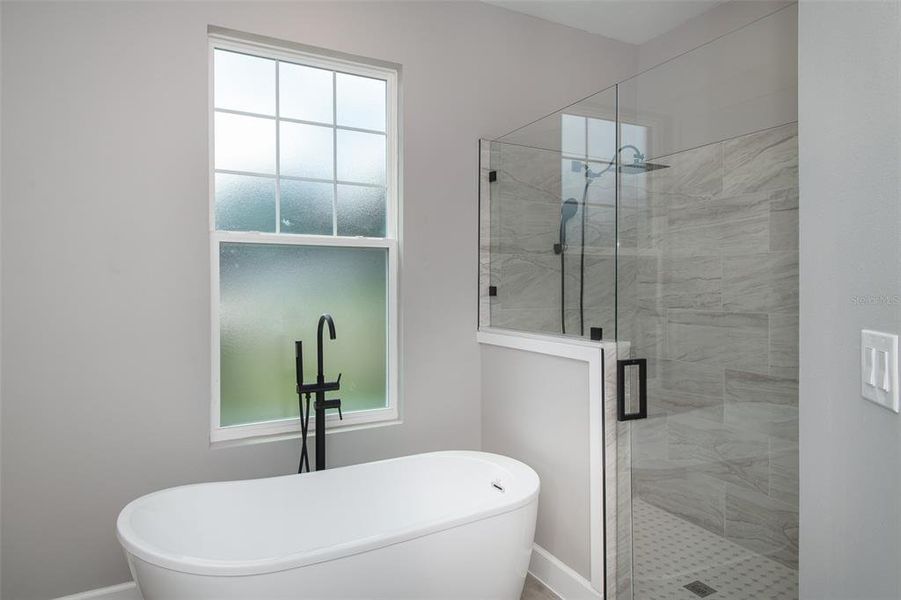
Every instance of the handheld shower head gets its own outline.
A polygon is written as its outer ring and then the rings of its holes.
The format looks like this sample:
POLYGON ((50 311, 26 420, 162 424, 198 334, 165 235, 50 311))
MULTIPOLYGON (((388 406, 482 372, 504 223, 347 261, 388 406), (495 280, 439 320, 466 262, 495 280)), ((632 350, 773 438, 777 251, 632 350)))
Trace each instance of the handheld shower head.
POLYGON ((578 201, 574 198, 569 198, 563 202, 561 206, 561 222, 565 223, 577 214, 579 206, 578 201))
POLYGON ((560 222, 559 239, 558 243, 554 245, 554 250, 555 254, 562 254, 566 245, 566 223, 576 215, 579 209, 579 202, 574 198, 569 198, 561 204, 560 222))

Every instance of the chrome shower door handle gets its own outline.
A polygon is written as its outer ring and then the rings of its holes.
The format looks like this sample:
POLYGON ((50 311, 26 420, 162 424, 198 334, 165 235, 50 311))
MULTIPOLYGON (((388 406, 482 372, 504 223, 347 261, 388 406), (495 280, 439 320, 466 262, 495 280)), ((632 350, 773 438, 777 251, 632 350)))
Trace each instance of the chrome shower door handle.
MULTIPOLYGON (((617 421, 623 421, 642 419, 647 418, 647 360, 644 358, 636 358, 632 359, 617 360, 617 421), (638 412, 626 412, 626 386, 625 386, 627 367, 634 367, 637 366, 639 371, 639 382, 638 389, 639 407, 638 412)), ((634 394, 634 388, 633 390, 630 395, 634 394)))

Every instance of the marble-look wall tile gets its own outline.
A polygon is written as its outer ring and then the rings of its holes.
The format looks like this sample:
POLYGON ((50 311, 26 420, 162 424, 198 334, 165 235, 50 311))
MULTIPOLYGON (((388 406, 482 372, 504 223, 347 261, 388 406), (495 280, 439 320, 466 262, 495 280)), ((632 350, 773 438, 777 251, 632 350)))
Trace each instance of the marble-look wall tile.
POLYGON ((615 573, 608 582, 607 588, 608 594, 613 590, 612 598, 632 599, 631 585, 633 568, 632 557, 632 542, 633 518, 632 505, 634 490, 632 477, 631 442, 631 422, 619 422, 615 420, 616 411, 614 399, 611 403, 612 421, 615 425, 616 437, 616 452, 615 489, 617 493, 608 505, 616 506, 616 522, 613 534, 616 540, 611 554, 616 559, 612 561, 608 560, 608 569, 614 569, 615 573))
POLYGON ((625 578, 618 567, 626 556, 631 557, 631 540, 628 536, 631 532, 631 482, 628 478, 629 469, 626 462, 629 456, 630 443, 621 439, 617 434, 620 423, 616 420, 617 358, 617 342, 602 343, 603 353, 604 431, 605 535, 605 597, 611 600, 616 600, 618 581, 625 578), (625 484, 624 488, 619 487, 620 479, 624 480, 625 484))
POLYGON ((697 255, 721 253, 736 254, 761 251, 767 248, 769 239, 770 197, 765 193, 700 198, 676 195, 670 195, 665 248, 667 252, 697 255))
POLYGON ((645 210, 621 205, 616 212, 617 227, 616 231, 617 237, 617 247, 621 250, 633 250, 638 248, 639 223, 640 215, 645 210))
POLYGON ((694 472, 704 473, 719 480, 767 493, 769 489, 769 440, 766 436, 709 420, 691 413, 684 413, 667 419, 668 459, 694 472))
MULTIPOLYGON (((792 135, 772 130, 658 159, 671 168, 623 179, 617 214, 612 177, 599 179, 589 186, 585 211, 584 327, 603 326, 606 336, 623 340, 624 354, 649 358, 649 419, 631 423, 616 423, 613 384, 608 398, 605 447, 610 461, 607 482, 608 549, 617 559, 608 562, 608 594, 628 589, 631 554, 631 492, 664 509, 724 536, 729 528, 735 541, 752 549, 761 548, 788 562, 796 548, 779 549, 776 521, 796 530, 797 478, 797 184, 788 185, 798 163, 790 157, 782 167, 773 166, 793 145, 792 135), (768 513, 773 506, 790 514, 779 518, 768 513)), ((492 166, 498 164, 497 202, 491 204, 489 277, 500 295, 490 299, 493 326, 558 334, 561 317, 561 259, 551 250, 559 235, 560 201, 570 196, 581 202, 585 177, 561 171, 560 159, 526 148, 491 152, 492 166)), ((566 300, 562 313, 568 334, 578 333, 582 207, 568 224, 564 284, 566 300)))
POLYGON ((505 181, 499 177, 499 201, 501 205, 493 228, 496 236, 495 242, 501 252, 527 251, 527 252, 551 254, 555 243, 559 241, 559 228, 560 206, 529 197, 518 191, 507 187, 505 181))
POLYGON ((636 356, 648 358, 664 358, 666 337, 666 310, 662 310, 653 305, 649 306, 639 301, 635 303, 635 314, 633 319, 625 321, 632 326, 633 334, 625 339, 634 339, 633 346, 636 356))
POLYGON ((645 187, 652 191, 685 194, 695 196, 710 196, 723 193, 723 146, 719 142, 687 151, 653 160, 653 162, 670 166, 669 168, 655 170, 632 178, 633 185, 645 187))
POLYGON ((798 432, 798 384, 796 379, 726 369, 725 374, 725 421, 738 427, 787 440, 797 440, 798 432))
POLYGON ((769 437, 699 417, 690 412, 667 418, 666 424, 668 451, 668 458, 679 460, 689 459, 706 462, 725 462, 741 458, 766 457, 769 451, 769 437))
POLYGON ((656 383, 664 391, 668 390, 712 398, 722 398, 724 389, 723 372, 721 367, 702 364, 668 360, 664 359, 654 359, 654 364, 657 374, 656 383))
POLYGON ((664 461, 668 459, 669 455, 668 424, 666 416, 655 416, 651 414, 648 419, 633 423, 632 432, 632 455, 633 465, 640 466, 651 461, 664 461))
POLYGON ((658 308, 686 308, 710 310, 722 308, 723 296, 722 259, 718 256, 668 256, 656 257, 646 257, 639 261, 638 270, 638 298, 656 300, 658 308))
MULTIPOLYGON (((566 335, 580 335, 580 327, 583 323, 580 317, 584 314, 584 336, 588 337, 591 327, 599 327, 603 329, 604 339, 615 339, 615 314, 613 306, 602 306, 600 307, 586 307, 581 313, 578 308, 569 308, 565 310, 564 315, 566 327, 565 331, 566 335)), ((554 311, 556 326, 554 333, 560 333, 560 317, 559 308, 554 311)))
POLYGON ((783 189, 797 186, 798 176, 798 157, 797 124, 789 124, 740 137, 723 143, 723 191, 727 194, 734 194, 783 189))
POLYGON ((792 506, 798 506, 799 496, 799 447, 797 441, 788 441, 771 438, 770 443, 770 452, 769 475, 770 484, 768 496, 786 503, 792 506))
MULTIPOLYGON (((585 221, 584 232, 586 252, 597 253, 602 252, 611 253, 616 249, 617 239, 617 208, 613 205, 592 203, 590 199, 584 207, 585 213, 585 221)), ((576 214, 569 222, 567 226, 567 241, 573 249, 578 248, 581 243, 582 233, 582 208, 580 207, 576 214)), ((577 200, 581 202, 581 197, 577 200)))
POLYGON ((724 505, 725 483, 708 475, 681 468, 674 468, 666 462, 661 465, 650 465, 633 468, 632 480, 633 493, 645 501, 719 535, 724 535, 724 505))
POLYGON ((764 372, 768 370, 768 315, 757 313, 735 313, 671 309, 666 312, 666 331, 665 358, 689 362, 696 362, 764 372))
POLYGON ((555 334, 560 332, 560 321, 559 310, 547 308, 537 308, 528 309, 506 308, 500 303, 492 305, 491 313, 491 327, 529 332, 555 334))
POLYGON ((780 439, 797 441, 799 424, 798 415, 798 408, 794 406, 754 402, 738 403, 731 403, 727 401, 724 408, 724 420, 735 427, 775 437, 780 439))
POLYGON ((492 189, 495 208, 492 213, 492 224, 493 240, 501 252, 527 251, 545 253, 552 251, 553 244, 558 241, 560 208, 561 175, 559 154, 551 151, 498 143, 497 159, 493 158, 492 167, 498 174, 492 189))
POLYGON ((732 312, 798 313, 798 253, 761 253, 738 256, 727 256, 723 258, 722 273, 722 293, 723 309, 732 312))
MULTIPOLYGON (((634 258, 623 257, 618 266, 616 257, 588 255, 585 259, 584 294, 584 307, 613 307, 616 300, 617 285, 616 284, 618 268, 620 279, 626 287, 632 286, 637 274, 637 268, 634 258)), ((575 256, 569 265, 578 270, 579 257, 575 256)), ((574 287, 574 296, 578 295, 578 281, 574 287)), ((569 303, 568 306, 579 306, 577 301, 575 305, 569 303)))
POLYGON ((772 251, 781 251, 798 252, 799 246, 798 187, 794 187, 774 192, 770 196, 769 227, 770 242, 768 247, 772 251))
POLYGON ((640 249, 655 249, 661 247, 666 235, 668 215, 669 194, 652 192, 651 190, 624 183, 621 193, 621 211, 627 211, 625 215, 631 215, 633 220, 625 223, 620 219, 620 226, 628 231, 630 226, 634 226, 634 236, 627 237, 628 245, 620 243, 620 247, 634 247, 640 249))
POLYGON ((489 306, 491 326, 516 330, 552 333, 560 333, 560 271, 554 268, 554 262, 551 257, 532 253, 506 254, 492 253, 491 281, 497 288, 497 296, 490 298, 489 306))
POLYGON ((479 293, 479 327, 490 327, 490 312, 491 298, 488 293, 491 280, 491 183, 488 179, 491 168, 491 142, 484 140, 480 140, 479 145, 479 293))
POLYGON ((686 152, 660 161, 673 166, 636 180, 636 189, 622 195, 623 206, 635 212, 624 216, 630 232, 619 255, 637 258, 637 280, 620 280, 619 302, 633 304, 631 312, 620 310, 619 339, 630 339, 632 355, 649 358, 649 419, 630 425, 634 492, 644 500, 721 535, 731 528, 732 540, 752 550, 763 551, 790 565, 797 562, 797 208, 796 157, 788 157, 785 166, 772 166, 795 146, 793 126, 686 152), (717 152, 722 152, 722 163, 717 164, 717 152))
POLYGON ((648 409, 649 415, 676 415, 689 412, 700 418, 704 418, 717 422, 723 422, 723 411, 724 405, 722 396, 708 396, 689 393, 684 391, 660 388, 655 377, 648 380, 648 409))
POLYGON ((794 379, 728 369, 725 372, 725 396, 727 403, 750 402, 791 406, 798 406, 798 382, 794 379))
POLYGON ((799 345, 799 318, 797 314, 772 314, 769 320, 769 374, 776 376, 797 379, 798 375, 799 345))
POLYGON ((545 200, 549 203, 559 205, 562 173, 559 153, 553 151, 510 144, 499 144, 499 160, 496 168, 498 172, 498 181, 506 187, 520 191, 523 197, 545 200))
POLYGON ((725 502, 725 538, 782 563, 792 568, 797 568, 798 552, 798 506, 781 502, 764 494, 727 483, 725 502))
POLYGON ((657 248, 666 236, 668 207, 671 194, 653 192, 645 188, 633 186, 625 182, 621 188, 617 216, 618 221, 617 225, 618 245, 619 249, 648 249, 657 248))

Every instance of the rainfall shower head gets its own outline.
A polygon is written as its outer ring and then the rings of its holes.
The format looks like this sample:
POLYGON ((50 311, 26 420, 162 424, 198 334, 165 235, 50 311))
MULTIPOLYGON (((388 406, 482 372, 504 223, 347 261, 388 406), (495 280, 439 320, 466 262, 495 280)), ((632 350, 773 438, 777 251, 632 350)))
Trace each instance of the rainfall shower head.
MULTIPOLYGON (((644 156, 636 156, 632 163, 620 163, 617 167, 617 171, 622 174, 631 175, 639 174, 659 169, 667 168, 670 166, 657 163, 644 162, 644 156)), ((588 161, 572 160, 571 169, 574 172, 580 172, 584 170, 589 179, 594 179, 613 169, 615 165, 611 162, 593 161, 607 166, 596 172, 589 168, 588 161)))
POLYGON ((670 166, 656 163, 641 162, 637 160, 630 164, 621 164, 619 167, 619 172, 625 174, 639 174, 659 169, 667 168, 670 166))

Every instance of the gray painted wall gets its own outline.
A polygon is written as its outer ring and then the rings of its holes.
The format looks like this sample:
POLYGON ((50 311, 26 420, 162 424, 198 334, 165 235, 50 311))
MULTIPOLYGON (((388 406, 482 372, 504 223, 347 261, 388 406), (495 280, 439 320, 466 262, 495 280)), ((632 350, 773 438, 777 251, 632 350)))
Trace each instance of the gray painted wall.
POLYGON ((901 153, 898 134, 901 129, 901 2, 802 2, 800 6, 799 56, 800 222, 800 406, 801 516, 800 547, 801 597, 809 600, 901 598, 901 512, 901 417, 860 398, 859 338, 862 327, 901 334, 901 205, 899 200, 901 153))
POLYGON ((291 473, 299 455, 296 441, 220 449, 208 448, 209 380, 209 266, 207 232, 207 26, 211 24, 403 64, 404 188, 402 292, 404 425, 329 436, 330 463, 339 465, 434 449, 480 447, 480 358, 476 343, 477 185, 477 139, 494 136, 627 75, 634 67, 633 47, 478 3, 2 3, 2 211, 3 366, 2 381, 3 599, 48 598, 125 581, 130 577, 114 534, 115 515, 126 502, 152 490, 189 482, 291 473))
POLYGON ((484 450, 511 456, 532 466, 542 480, 535 542, 586 579, 590 579, 589 477, 588 382, 588 366, 585 362, 499 347, 482 346, 482 442, 484 450))
MULTIPOLYGON (((777 12, 756 20, 745 14, 742 22, 749 22, 745 27, 714 39, 723 27, 702 28, 711 41, 620 84, 618 91, 620 119, 648 127, 648 154, 652 157, 660 157, 746 134, 797 120, 797 7, 791 3, 777 12)), ((670 42, 695 43, 699 37, 690 28, 666 35, 670 42)), ((683 26, 711 21, 707 17, 714 9, 683 26)), ((759 7, 773 10, 783 3, 762 2, 759 7)))
POLYGON ((795 0, 730 0, 720 3, 698 16, 638 46, 638 66, 640 71, 645 70, 736 30, 792 4, 796 4, 795 0))
POLYGON ((797 118, 797 6, 795 2, 767 0, 749 2, 733 0, 717 6, 677 28, 636 48, 639 58, 638 68, 629 74, 641 73, 619 83, 618 89, 598 89, 594 95, 507 134, 499 141, 559 152, 561 143, 561 113, 582 115, 610 120, 618 114, 621 121, 643 125, 648 128, 647 154, 653 159, 776 126, 796 122, 797 118))

